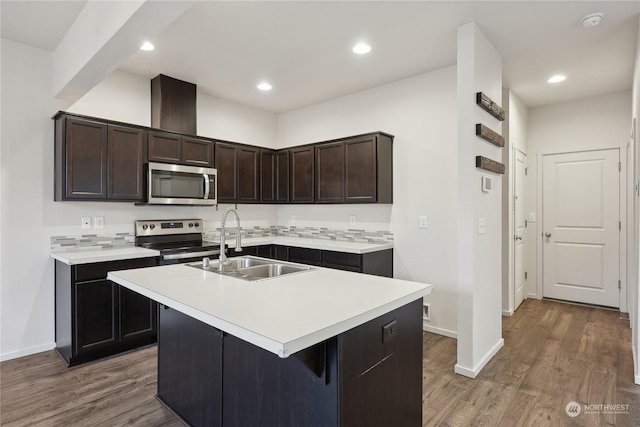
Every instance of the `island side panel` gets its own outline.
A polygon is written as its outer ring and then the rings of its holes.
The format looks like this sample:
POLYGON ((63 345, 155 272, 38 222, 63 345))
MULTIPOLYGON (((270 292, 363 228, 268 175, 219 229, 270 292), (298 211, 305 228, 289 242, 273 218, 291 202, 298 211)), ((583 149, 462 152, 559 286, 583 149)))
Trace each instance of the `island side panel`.
POLYGON ((157 395, 160 400, 191 426, 217 427, 222 425, 222 357, 223 335, 221 331, 167 306, 159 305, 158 366, 158 382, 157 395))
POLYGON ((334 338, 294 354, 287 358, 281 358, 274 354, 233 336, 224 334, 223 426, 245 427, 266 426, 292 427, 296 426, 315 427, 339 427, 338 410, 337 344, 334 338))
POLYGON ((341 427, 373 426, 422 427, 422 298, 413 302, 339 335, 338 339, 339 363, 339 375, 341 383, 341 427))

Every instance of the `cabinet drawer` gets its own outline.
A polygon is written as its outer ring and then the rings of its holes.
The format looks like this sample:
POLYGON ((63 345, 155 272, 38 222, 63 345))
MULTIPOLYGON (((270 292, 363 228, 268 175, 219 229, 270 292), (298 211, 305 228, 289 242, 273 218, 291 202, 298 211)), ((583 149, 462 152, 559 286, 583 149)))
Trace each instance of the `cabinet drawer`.
POLYGON ((289 261, 294 262, 312 265, 321 266, 322 260, 321 250, 317 249, 304 248, 294 247, 289 247, 289 261))
POLYGON ((360 272, 362 264, 362 256, 359 254, 347 253, 331 251, 322 251, 322 266, 330 268, 343 269, 341 270, 360 272))
POLYGON ((156 266, 157 264, 155 256, 148 258, 143 258, 95 263, 77 265, 75 279, 77 281, 84 281, 105 279, 109 271, 114 271, 137 268, 156 266))
POLYGON ((342 334, 339 339, 339 344, 343 359, 343 380, 354 379, 393 353, 420 351, 411 348, 412 337, 421 330, 421 321, 422 299, 415 301, 348 331, 342 334), (385 335, 390 329, 394 330, 385 339, 385 335))

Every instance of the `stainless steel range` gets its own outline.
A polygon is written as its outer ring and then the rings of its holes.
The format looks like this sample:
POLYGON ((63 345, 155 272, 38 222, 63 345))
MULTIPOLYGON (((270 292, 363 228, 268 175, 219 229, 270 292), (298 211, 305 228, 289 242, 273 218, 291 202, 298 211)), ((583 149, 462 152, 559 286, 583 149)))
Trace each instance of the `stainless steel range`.
MULTIPOLYGON (((204 257, 218 257, 220 253, 220 243, 203 240, 203 224, 202 219, 179 219, 177 220, 141 220, 135 221, 135 245, 146 248, 160 251, 160 264, 164 265, 191 262, 200 260, 204 257)), ((224 250, 226 251, 226 244, 224 250)))

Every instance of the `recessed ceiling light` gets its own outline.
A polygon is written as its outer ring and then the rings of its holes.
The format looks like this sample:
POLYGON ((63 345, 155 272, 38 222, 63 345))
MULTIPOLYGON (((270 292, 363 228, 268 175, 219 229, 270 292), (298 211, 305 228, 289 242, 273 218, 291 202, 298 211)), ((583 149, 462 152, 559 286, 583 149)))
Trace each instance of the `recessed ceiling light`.
POLYGON ((265 82, 263 82, 259 84, 258 83, 257 88, 260 90, 264 91, 268 91, 272 89, 272 87, 269 83, 265 82))
POLYGON ((558 74, 551 77, 546 81, 549 83, 558 83, 563 81, 566 80, 566 76, 564 75, 558 74))
POLYGON ((590 28, 598 25, 602 19, 604 15, 603 13, 599 12, 598 13, 594 13, 584 16, 580 21, 581 24, 586 28, 590 28))
POLYGON ((352 51, 357 54, 365 54, 370 52, 371 50, 371 46, 365 43, 358 43, 353 47, 352 51))
POLYGON ((155 49, 155 46, 151 43, 149 41, 145 41, 140 48, 142 50, 147 51, 151 51, 155 49))

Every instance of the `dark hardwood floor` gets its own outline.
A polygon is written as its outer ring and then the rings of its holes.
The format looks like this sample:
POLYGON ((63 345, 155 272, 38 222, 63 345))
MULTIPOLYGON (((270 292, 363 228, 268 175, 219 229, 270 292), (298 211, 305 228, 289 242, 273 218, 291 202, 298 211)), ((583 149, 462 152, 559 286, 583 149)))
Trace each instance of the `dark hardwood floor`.
MULTIPOLYGON (((546 301, 526 300, 512 318, 503 318, 503 334, 506 344, 475 380, 457 375, 452 371, 456 361, 456 340, 428 333, 424 334, 423 422, 425 426, 640 426, 640 386, 634 385, 629 323, 616 311, 546 301), (573 419, 566 414, 565 407, 571 401, 593 405, 629 405, 625 414, 611 414, 594 407, 593 413, 582 413, 573 419)), ((67 369, 54 350, 0 363, 0 425, 9 426, 182 426, 180 422, 155 399, 156 383, 156 347, 149 348, 67 369)))

